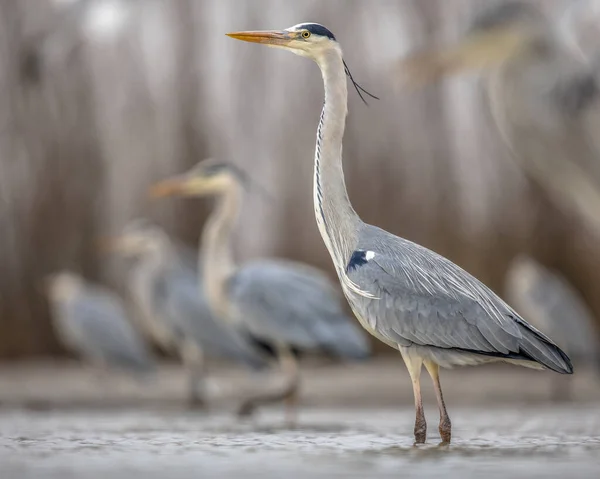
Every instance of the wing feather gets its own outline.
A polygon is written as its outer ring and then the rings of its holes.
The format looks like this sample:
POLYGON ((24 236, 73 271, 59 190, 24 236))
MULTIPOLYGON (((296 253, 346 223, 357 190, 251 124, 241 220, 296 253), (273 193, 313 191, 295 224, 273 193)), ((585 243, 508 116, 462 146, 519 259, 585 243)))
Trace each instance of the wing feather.
POLYGON ((567 356, 548 338, 527 323, 511 308, 488 288, 457 265, 429 250, 409 241, 394 236, 378 228, 367 226, 359 242, 359 248, 375 253, 371 260, 347 273, 349 277, 359 288, 382 299, 374 299, 350 293, 348 297, 354 309, 374 327, 375 331, 389 342, 405 346, 415 345, 466 351, 470 353, 535 361, 551 369, 561 372, 571 372, 572 368, 567 356))

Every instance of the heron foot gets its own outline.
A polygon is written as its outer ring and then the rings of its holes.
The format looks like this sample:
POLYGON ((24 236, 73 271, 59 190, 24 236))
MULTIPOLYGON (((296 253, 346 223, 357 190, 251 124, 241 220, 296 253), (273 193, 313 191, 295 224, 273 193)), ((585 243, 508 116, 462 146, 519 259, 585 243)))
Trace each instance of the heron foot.
POLYGON ((418 418, 415 424, 414 431, 415 445, 420 444, 424 444, 426 441, 426 435, 427 427, 426 423, 424 419, 420 419, 418 418))
POLYGON ((240 418, 245 418, 250 417, 254 415, 256 409, 255 405, 251 402, 245 402, 240 405, 240 406, 237 411, 236 415, 240 418))
POLYGON ((447 445, 451 443, 451 423, 450 418, 446 416, 440 420, 439 429, 440 436, 443 442, 439 445, 447 445))

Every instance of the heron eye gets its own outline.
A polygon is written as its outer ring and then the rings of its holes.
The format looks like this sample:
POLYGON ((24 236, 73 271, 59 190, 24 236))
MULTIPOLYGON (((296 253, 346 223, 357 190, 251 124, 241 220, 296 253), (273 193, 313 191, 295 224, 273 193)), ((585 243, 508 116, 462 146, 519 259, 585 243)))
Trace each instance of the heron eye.
POLYGON ((308 31, 303 31, 301 35, 302 35, 302 37, 306 39, 310 37, 311 35, 312 34, 308 31))

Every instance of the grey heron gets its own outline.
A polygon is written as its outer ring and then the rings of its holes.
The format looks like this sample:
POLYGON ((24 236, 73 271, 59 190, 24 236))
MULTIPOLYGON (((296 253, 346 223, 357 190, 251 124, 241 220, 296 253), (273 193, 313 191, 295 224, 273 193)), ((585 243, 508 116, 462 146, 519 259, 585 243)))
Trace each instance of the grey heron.
POLYGON ((46 281, 48 297, 51 309, 54 327, 59 338, 73 352, 97 366, 112 367, 139 374, 148 374, 155 370, 155 362, 149 348, 142 337, 129 321, 126 310, 120 298, 114 293, 98 285, 92 285, 76 274, 68 271, 61 271, 49 276, 46 281))
POLYGON ((192 404, 199 406, 206 406, 208 393, 205 380, 206 372, 205 356, 230 359, 256 370, 268 367, 269 360, 249 337, 237 328, 217 320, 211 312, 202 288, 198 284, 195 256, 177 244, 159 227, 143 220, 129 222, 120 236, 110 241, 111 248, 122 255, 136 259, 128 277, 128 287, 138 313, 137 318, 141 328, 161 347, 180 356, 190 375, 189 391, 192 404))
MULTIPOLYGON (((582 365, 591 366, 600 374, 600 345, 598 344, 594 316, 578 293, 564 278, 546 268, 529 256, 520 255, 513 260, 507 273, 505 289, 507 298, 519 313, 527 317, 539 330, 552 336, 557 342, 570 356, 576 366, 582 365)), ((557 378, 553 382, 553 398, 562 399, 569 397, 570 381, 564 381, 557 378)))
POLYGON ((319 230, 332 259, 344 293, 358 320, 366 330, 389 346, 399 350, 411 377, 414 392, 416 415, 414 431, 415 443, 423 443, 426 439, 426 422, 421 399, 420 372, 424 364, 433 381, 440 413, 439 429, 443 444, 451 441, 451 423, 445 407, 439 376, 439 368, 502 361, 535 368, 545 368, 561 373, 573 373, 572 365, 566 354, 551 340, 531 326, 486 286, 451 261, 424 247, 363 222, 350 203, 345 185, 342 163, 342 142, 348 108, 347 76, 358 92, 364 91, 354 80, 343 58, 341 47, 333 34, 324 26, 313 23, 302 23, 280 31, 248 31, 227 34, 236 39, 282 48, 315 61, 320 69, 324 84, 324 102, 318 126, 314 159, 314 182, 313 193, 315 214, 319 230))
POLYGON ((486 8, 472 20, 471 26, 458 44, 419 51, 400 62, 400 73, 409 83, 422 84, 471 69, 482 71, 485 75, 484 85, 490 113, 496 128, 507 150, 515 162, 530 179, 544 190, 557 206, 569 213, 574 212, 598 233, 600 229, 600 142, 596 139, 599 125, 600 90, 596 70, 583 56, 574 51, 572 34, 564 35, 571 30, 550 18, 532 4, 518 1, 508 1, 486 8))
POLYGON ((230 239, 241 205, 245 180, 243 172, 231 164, 210 159, 201 162, 185 174, 164 180, 153 187, 152 194, 157 197, 170 195, 193 196, 213 195, 217 197, 217 204, 206 224, 201 239, 201 267, 206 293, 212 309, 223 321, 241 325, 255 337, 275 346, 283 374, 288 379, 282 391, 249 398, 240 409, 242 414, 251 411, 259 405, 284 399, 291 407, 296 397, 299 379, 296 361, 290 348, 311 351, 322 351, 342 358, 360 360, 370 355, 370 348, 367 338, 343 311, 339 294, 325 273, 305 264, 279 259, 263 259, 251 261, 238 268, 235 264, 230 244, 230 239))

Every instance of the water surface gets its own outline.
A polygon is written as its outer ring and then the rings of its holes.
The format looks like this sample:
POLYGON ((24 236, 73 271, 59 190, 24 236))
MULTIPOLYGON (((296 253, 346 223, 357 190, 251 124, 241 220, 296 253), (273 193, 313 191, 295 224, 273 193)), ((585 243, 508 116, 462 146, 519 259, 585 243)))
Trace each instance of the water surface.
POLYGON ((301 412, 297 426, 291 429, 284 424, 282 412, 277 410, 262 413, 252 421, 240 422, 225 414, 210 415, 178 411, 39 411, 0 411, 0 465, 2 478, 143 478, 256 477, 442 477, 447 478, 484 477, 488 478, 527 477, 600 477, 600 407, 579 405, 574 407, 498 408, 457 409, 452 411, 454 441, 451 447, 438 447, 436 409, 428 408, 430 435, 427 446, 412 446, 413 409, 341 410, 315 409, 301 412))

